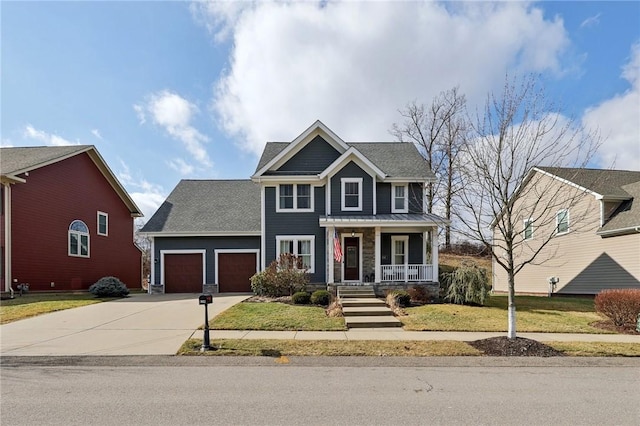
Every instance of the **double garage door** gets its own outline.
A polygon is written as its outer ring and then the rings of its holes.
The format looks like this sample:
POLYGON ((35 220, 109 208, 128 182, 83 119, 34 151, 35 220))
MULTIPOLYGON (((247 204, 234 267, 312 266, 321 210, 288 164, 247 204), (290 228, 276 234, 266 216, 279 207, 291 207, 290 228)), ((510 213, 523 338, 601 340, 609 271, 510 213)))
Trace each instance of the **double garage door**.
MULTIPOLYGON (((201 293, 203 289, 203 255, 199 253, 187 254, 164 254, 165 293, 201 293)), ((256 273, 257 253, 218 253, 217 269, 219 292, 251 292, 250 277, 256 273)))

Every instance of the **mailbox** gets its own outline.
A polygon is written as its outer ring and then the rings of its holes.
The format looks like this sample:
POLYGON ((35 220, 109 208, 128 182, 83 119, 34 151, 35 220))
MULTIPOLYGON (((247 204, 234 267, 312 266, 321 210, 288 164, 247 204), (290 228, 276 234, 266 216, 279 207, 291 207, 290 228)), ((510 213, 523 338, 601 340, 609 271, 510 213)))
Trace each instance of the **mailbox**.
POLYGON ((199 303, 200 305, 204 305, 211 304, 213 299, 213 298, 212 294, 203 294, 199 296, 199 303))

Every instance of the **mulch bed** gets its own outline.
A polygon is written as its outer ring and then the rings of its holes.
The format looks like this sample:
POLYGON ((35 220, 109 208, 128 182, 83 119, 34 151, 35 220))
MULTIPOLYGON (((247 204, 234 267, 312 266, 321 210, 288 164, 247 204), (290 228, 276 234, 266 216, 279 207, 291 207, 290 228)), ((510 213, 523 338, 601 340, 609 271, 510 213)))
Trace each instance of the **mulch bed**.
POLYGON ((529 339, 516 337, 515 339, 510 339, 505 336, 491 338, 478 340, 467 343, 471 346, 481 351, 486 355, 491 356, 524 356, 541 357, 564 356, 563 353, 551 347, 537 341, 529 339))

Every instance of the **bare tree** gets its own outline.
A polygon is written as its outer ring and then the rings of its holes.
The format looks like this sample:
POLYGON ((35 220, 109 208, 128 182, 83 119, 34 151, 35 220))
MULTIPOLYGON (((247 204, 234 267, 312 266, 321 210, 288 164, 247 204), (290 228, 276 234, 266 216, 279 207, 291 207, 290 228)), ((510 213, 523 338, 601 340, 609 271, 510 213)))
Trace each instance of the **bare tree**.
MULTIPOLYGON (((459 93, 459 88, 455 87, 447 91, 442 92, 434 98, 429 106, 418 104, 415 100, 399 111, 404 120, 401 124, 394 123, 390 132, 401 142, 413 142, 426 160, 437 178, 436 182, 430 183, 427 188, 426 201, 427 212, 432 213, 435 205, 441 204, 444 210, 445 219, 450 220, 452 201, 459 186, 457 164, 459 154, 465 142, 468 128, 464 112, 466 104, 465 96, 459 93)), ((450 225, 446 225, 445 234, 445 245, 450 246, 451 234, 450 225)))
POLYGON ((151 238, 145 235, 140 233, 140 231, 143 227, 145 223, 142 220, 138 219, 134 223, 134 241, 142 253, 142 278, 143 280, 142 285, 143 289, 147 289, 148 282, 147 279, 150 275, 151 271, 151 238))
POLYGON ((488 95, 483 114, 478 114, 473 127, 473 139, 464 150, 461 170, 463 183, 455 213, 460 227, 459 232, 471 239, 482 243, 490 252, 495 264, 504 269, 508 280, 508 338, 516 338, 515 277, 525 265, 546 262, 551 256, 542 254, 545 247, 552 246, 557 229, 556 214, 560 208, 571 209, 571 232, 578 231, 586 216, 581 203, 588 194, 583 190, 561 184, 536 166, 571 167, 576 174, 588 163, 601 143, 598 133, 585 131, 575 120, 562 115, 560 109, 545 96, 538 76, 529 75, 521 79, 506 77, 502 93, 488 95), (522 227, 523 219, 537 231, 535 241, 528 239, 522 227))

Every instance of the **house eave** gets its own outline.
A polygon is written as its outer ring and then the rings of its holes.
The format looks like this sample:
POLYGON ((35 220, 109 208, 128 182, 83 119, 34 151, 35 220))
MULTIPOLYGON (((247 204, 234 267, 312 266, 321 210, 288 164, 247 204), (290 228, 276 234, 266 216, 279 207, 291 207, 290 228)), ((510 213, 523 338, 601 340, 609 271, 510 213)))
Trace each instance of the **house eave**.
POLYGON ((261 231, 239 231, 217 232, 201 232, 197 231, 183 232, 165 232, 161 231, 159 232, 141 232, 138 234, 150 237, 167 237, 171 238, 176 237, 224 237, 247 236, 261 236, 261 231))
POLYGON ((0 176, 0 183, 5 184, 26 183, 26 180, 17 176, 13 175, 4 175, 0 176))
POLYGON ((255 175, 251 177, 252 181, 256 183, 270 182, 279 183, 288 183, 311 182, 318 183, 324 181, 324 179, 320 179, 318 175, 275 175, 259 176, 255 175))
POLYGON ((616 236, 629 234, 640 233, 640 225, 636 226, 628 227, 616 229, 603 231, 601 230, 596 232, 596 234, 604 238, 616 236))

